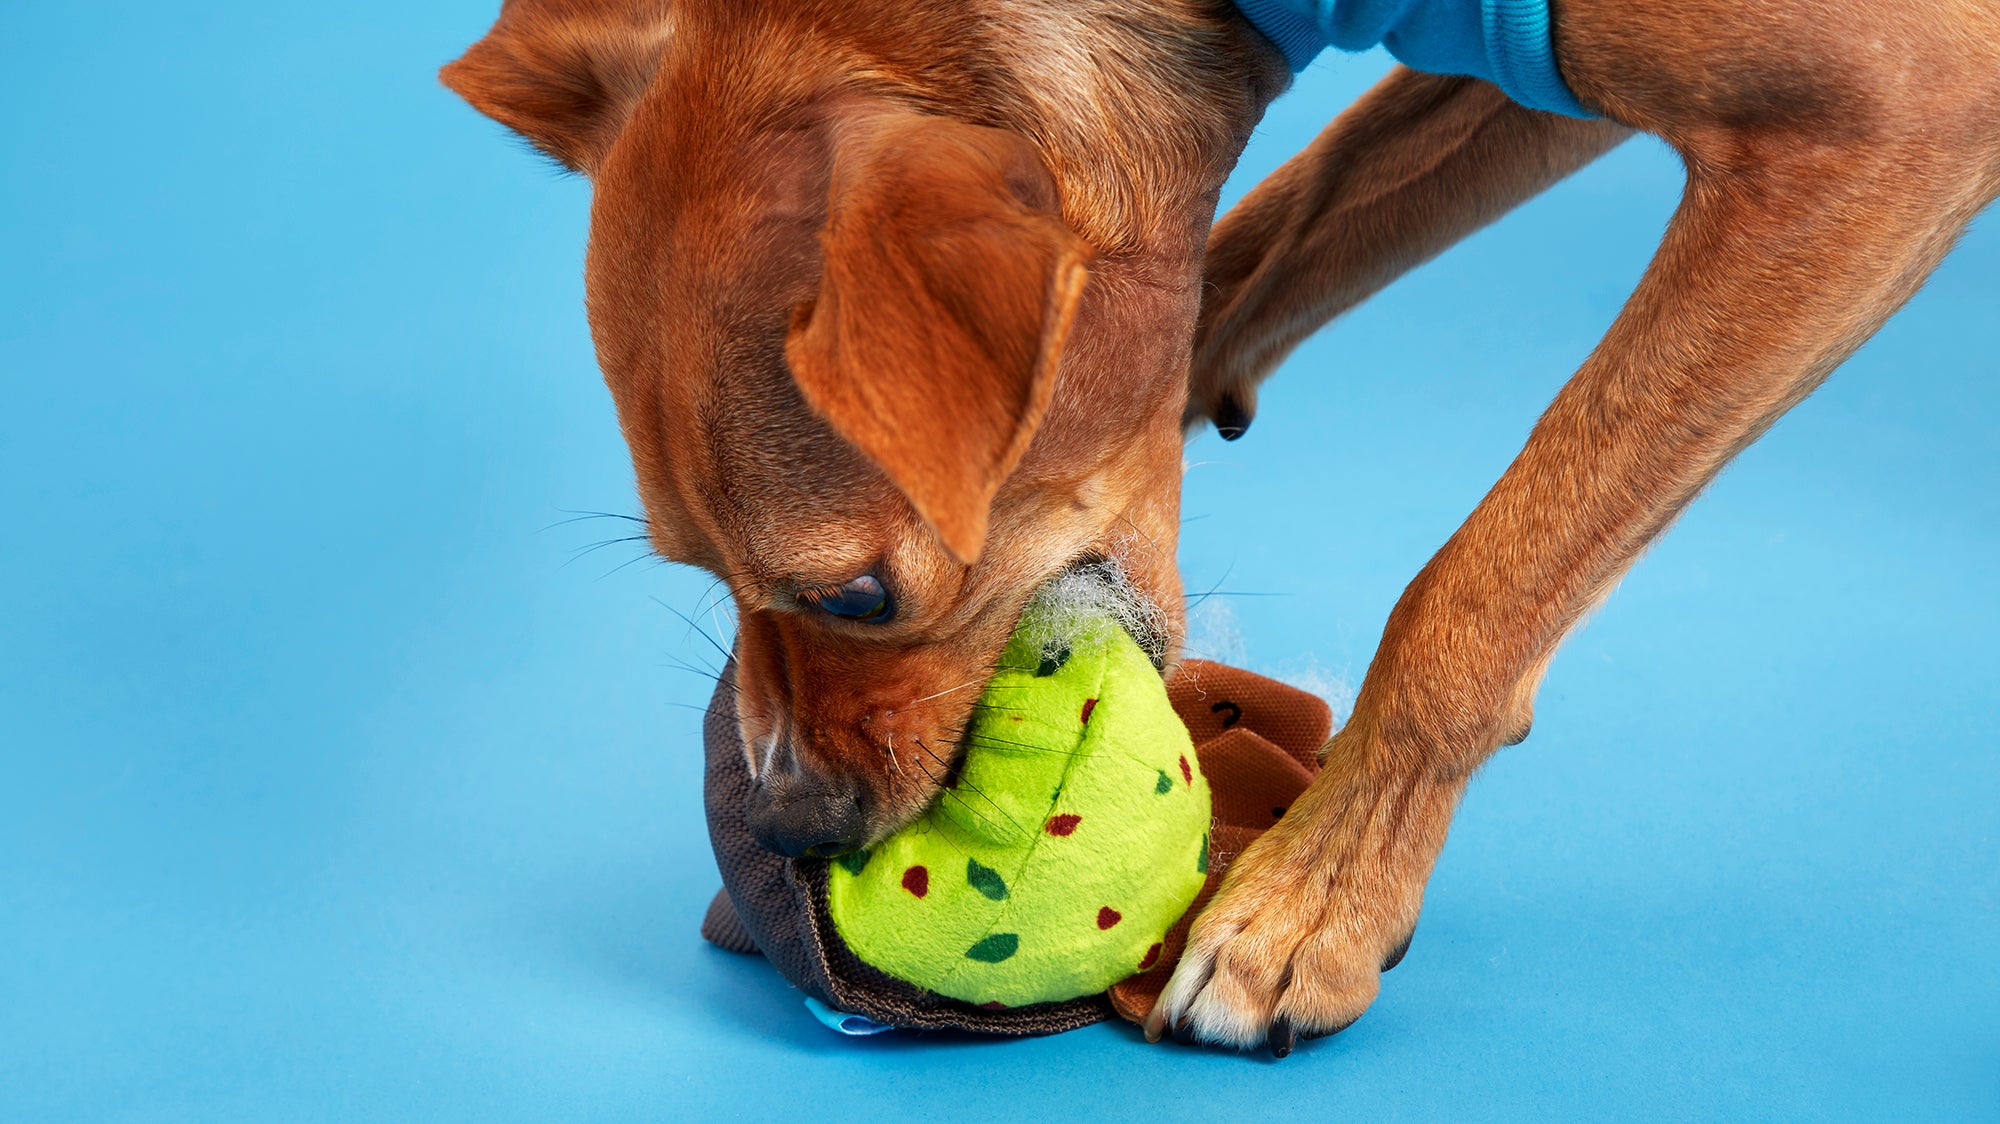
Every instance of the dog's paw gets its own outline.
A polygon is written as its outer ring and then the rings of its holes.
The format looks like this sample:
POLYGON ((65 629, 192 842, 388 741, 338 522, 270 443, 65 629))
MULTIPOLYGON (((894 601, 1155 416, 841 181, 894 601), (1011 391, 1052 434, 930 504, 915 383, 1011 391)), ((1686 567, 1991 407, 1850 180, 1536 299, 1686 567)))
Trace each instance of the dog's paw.
POLYGON ((1337 1033, 1358 1019, 1378 994, 1380 974, 1399 962, 1414 931, 1425 885, 1457 801, 1461 785, 1323 775, 1278 824, 1235 860, 1215 900, 1195 922, 1183 957, 1144 1029, 1153 1041, 1167 1030, 1191 1040, 1244 1048, 1266 1045, 1279 1058, 1289 1053, 1297 1040, 1337 1033))

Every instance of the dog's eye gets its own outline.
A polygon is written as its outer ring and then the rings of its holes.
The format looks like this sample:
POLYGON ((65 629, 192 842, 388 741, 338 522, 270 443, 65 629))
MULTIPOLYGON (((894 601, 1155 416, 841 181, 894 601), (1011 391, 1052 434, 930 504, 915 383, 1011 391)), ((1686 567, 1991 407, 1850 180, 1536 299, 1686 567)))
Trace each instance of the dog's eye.
POLYGON ((845 619, 875 623, 886 622, 893 614, 893 604, 884 585, 874 575, 864 575, 836 586, 821 587, 798 592, 797 599, 800 604, 845 619))

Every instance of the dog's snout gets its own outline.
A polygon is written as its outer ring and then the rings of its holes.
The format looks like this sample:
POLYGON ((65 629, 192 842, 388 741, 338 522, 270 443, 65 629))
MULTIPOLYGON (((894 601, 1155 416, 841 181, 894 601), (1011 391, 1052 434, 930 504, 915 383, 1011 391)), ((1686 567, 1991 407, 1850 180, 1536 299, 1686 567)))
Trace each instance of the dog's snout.
POLYGON ((830 857, 854 850, 864 838, 866 820, 861 791, 854 781, 806 768, 795 768, 769 771, 752 787, 746 818, 752 836, 764 848, 789 857, 830 857))

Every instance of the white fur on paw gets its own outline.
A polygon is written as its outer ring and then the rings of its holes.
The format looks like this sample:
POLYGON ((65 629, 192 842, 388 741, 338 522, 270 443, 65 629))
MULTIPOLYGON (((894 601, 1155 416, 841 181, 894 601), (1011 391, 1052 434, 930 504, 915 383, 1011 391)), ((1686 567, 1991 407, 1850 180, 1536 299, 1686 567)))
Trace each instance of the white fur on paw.
POLYGON ((1165 1023, 1177 1033, 1203 1042, 1247 1048, 1263 1043, 1268 1033, 1268 1018, 1249 1005, 1226 996, 1215 975, 1218 953, 1235 934, 1225 939, 1191 942, 1159 1000, 1165 1012, 1165 1023))
POLYGON ((1244 1049, 1254 1048, 1264 1043, 1268 1035, 1269 1018, 1244 1004, 1224 998, 1216 987, 1203 987, 1190 1006, 1190 1033, 1201 1041, 1244 1049))
POLYGON ((1190 944, 1177 965, 1173 975, 1157 1002, 1164 1013, 1164 1022, 1169 1029, 1177 1026, 1206 979, 1212 959, 1190 944))

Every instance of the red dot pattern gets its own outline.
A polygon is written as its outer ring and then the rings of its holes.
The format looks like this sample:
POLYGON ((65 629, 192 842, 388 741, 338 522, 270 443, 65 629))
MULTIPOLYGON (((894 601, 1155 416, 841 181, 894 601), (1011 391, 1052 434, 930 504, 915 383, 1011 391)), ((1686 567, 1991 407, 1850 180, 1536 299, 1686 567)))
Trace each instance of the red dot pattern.
MULTIPOLYGON (((904 889, 918 898, 926 898, 929 888, 929 872, 924 866, 916 865, 905 870, 901 881, 904 889)), ((1045 833, 1057 837, 1069 837, 1081 822, 1080 814, 1062 813, 1051 816, 1044 824, 1045 833)), ((1123 914, 1107 904, 1098 910, 1095 920, 1099 931, 1110 930, 1123 921, 1123 914)), ((1141 972, 1148 971, 1159 962, 1163 949, 1162 944, 1157 942, 1149 947, 1136 968, 1141 972)), ((1193 771, 1186 755, 1180 755, 1178 763, 1184 783, 1192 787, 1193 771)), ((1080 724, 1087 725, 1099 699, 1089 698, 1083 703, 1079 718, 1080 724)), ((995 1001, 979 1004, 984 1010, 1006 1010, 1006 1004, 995 1001)), ((1159 791, 1165 792, 1170 782, 1161 774, 1159 791)), ((956 776, 949 776, 946 785, 955 785, 956 776)), ((1281 816, 1282 810, 1273 810, 1281 816)), ((1014 721, 1022 721, 1017 715, 1014 721)))

